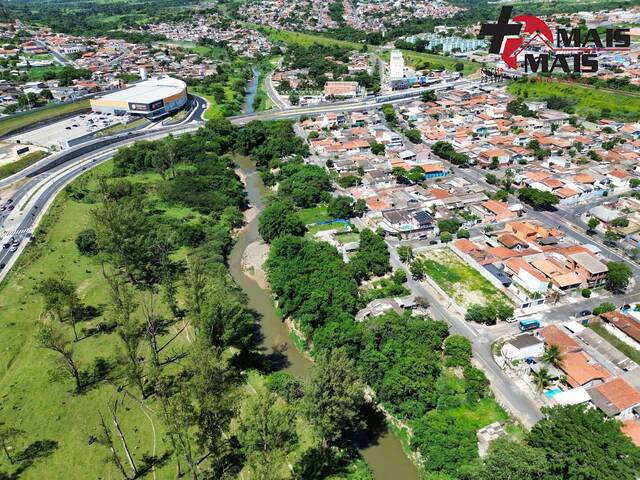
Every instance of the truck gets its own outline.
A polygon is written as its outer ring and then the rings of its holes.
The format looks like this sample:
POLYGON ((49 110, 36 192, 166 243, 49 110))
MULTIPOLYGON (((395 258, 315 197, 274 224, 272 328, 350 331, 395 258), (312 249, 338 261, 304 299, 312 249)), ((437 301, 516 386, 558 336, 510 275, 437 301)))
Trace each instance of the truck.
POLYGON ((526 320, 520 320, 519 323, 519 329, 523 332, 540 328, 541 325, 539 320, 533 319, 528 319, 526 320))

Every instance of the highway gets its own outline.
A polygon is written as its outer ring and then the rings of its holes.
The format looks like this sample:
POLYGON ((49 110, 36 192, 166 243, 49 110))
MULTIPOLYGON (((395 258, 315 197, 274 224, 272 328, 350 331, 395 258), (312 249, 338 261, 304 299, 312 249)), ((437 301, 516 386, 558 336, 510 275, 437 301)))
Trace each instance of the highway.
MULTIPOLYGON (((273 85, 272 79, 273 71, 272 71, 265 77, 265 85, 267 93, 270 99, 274 105, 274 108, 279 109, 285 109, 290 107, 276 90, 273 85)), ((282 62, 282 58, 278 61, 277 69, 281 66, 282 62)))

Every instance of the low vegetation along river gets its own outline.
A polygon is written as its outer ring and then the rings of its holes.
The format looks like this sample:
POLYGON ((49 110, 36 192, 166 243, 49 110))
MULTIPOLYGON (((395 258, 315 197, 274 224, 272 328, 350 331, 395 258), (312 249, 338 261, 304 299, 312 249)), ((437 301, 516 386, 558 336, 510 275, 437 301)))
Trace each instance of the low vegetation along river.
MULTIPOLYGON (((280 359, 283 370, 302 378, 308 378, 312 363, 293 344, 286 326, 278 316, 269 291, 261 288, 258 283, 244 273, 242 263, 242 258, 247 246, 259 239, 257 215, 241 232, 229 257, 229 268, 232 276, 248 297, 249 307, 260 315, 261 346, 264 353, 280 359)), ((361 454, 369 466, 377 480, 418 480, 419 476, 416 468, 404 453, 401 443, 392 433, 388 432, 376 439, 375 444, 361 450, 361 454)), ((263 207, 262 198, 267 191, 250 159, 239 157, 236 161, 246 180, 246 188, 249 202, 259 213, 263 207)))

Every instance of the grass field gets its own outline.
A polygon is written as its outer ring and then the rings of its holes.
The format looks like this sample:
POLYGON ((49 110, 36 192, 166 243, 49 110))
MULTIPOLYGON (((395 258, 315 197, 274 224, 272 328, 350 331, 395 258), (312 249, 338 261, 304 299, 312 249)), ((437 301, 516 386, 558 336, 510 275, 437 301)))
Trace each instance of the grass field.
MULTIPOLYGON (((97 262, 78 253, 74 241, 79 231, 86 227, 92 205, 75 201, 62 193, 47 214, 36 236, 39 241, 26 249, 15 268, 0 287, 0 328, 4 334, 0 354, 0 395, 3 399, 0 414, 1 420, 26 432, 11 446, 14 454, 25 451, 33 453, 33 463, 18 476, 25 479, 60 478, 122 478, 115 467, 107 461, 109 449, 94 440, 99 436, 99 411, 106 414, 108 402, 118 398, 124 401, 118 412, 125 434, 138 463, 142 463, 143 455, 162 455, 168 451, 167 439, 161 422, 157 416, 157 406, 153 400, 141 404, 125 396, 110 381, 99 381, 80 394, 74 394, 70 380, 52 380, 49 372, 57 369, 54 354, 38 347, 34 336, 38 322, 43 316, 42 300, 34 290, 41 280, 64 268, 66 276, 78 286, 77 291, 83 303, 98 308, 98 317, 80 324, 80 331, 93 327, 105 319, 104 304, 109 295, 97 262), (38 441, 49 441, 50 451, 38 449, 38 441)), ((119 341, 114 333, 100 333, 87 336, 74 344, 74 352, 83 367, 88 369, 98 357, 112 358, 119 341)), ((78 180, 94 186, 100 173, 106 172, 112 167, 109 162, 78 180)), ((174 478, 176 465, 164 464, 156 469, 157 478, 174 478)), ((1 456, 0 471, 10 476, 16 470, 1 456)), ((175 349, 188 343, 184 333, 176 340, 175 349)), ((174 325, 162 341, 177 331, 174 325)))
POLYGON ((33 123, 49 119, 57 116, 79 111, 90 107, 89 100, 82 100, 77 102, 61 105, 57 105, 46 107, 22 114, 13 115, 1 120, 0 121, 0 135, 4 135, 18 129, 29 125, 33 123))
POLYGON ((269 38, 272 42, 278 42, 298 44, 307 47, 314 44, 318 44, 327 46, 334 45, 360 50, 363 45, 359 43, 335 39, 318 35, 282 30, 277 30, 266 27, 261 27, 266 31, 269 38))
POLYGON ((236 107, 242 103, 242 98, 238 96, 232 88, 228 86, 224 86, 226 101, 225 103, 220 103, 212 96, 204 93, 196 87, 192 89, 194 93, 206 98, 210 105, 205 112, 204 117, 207 120, 225 117, 225 111, 231 106, 236 107))
POLYGON ((321 204, 317 206, 312 208, 303 209, 298 212, 299 217, 305 225, 315 224, 314 223, 332 220, 327 211, 327 204, 321 204))
POLYGON ((428 276, 454 300, 459 306, 466 307, 474 303, 484 305, 490 302, 502 301, 511 304, 508 298, 473 268, 468 265, 451 250, 445 247, 445 249, 433 250, 420 254, 420 258, 428 276))
POLYGON ((343 223, 330 223, 332 224, 316 225, 312 225, 307 227, 307 233, 304 235, 307 237, 313 237, 317 233, 321 231, 335 230, 339 233, 344 232, 349 232, 350 230, 348 226, 343 223))
POLYGON ((623 342, 608 331, 605 328, 601 323, 593 323, 588 326, 615 348, 621 352, 637 364, 640 364, 640 351, 637 350, 623 342))
POLYGON ((23 156, 18 160, 8 164, 0 166, 0 179, 6 178, 31 165, 44 158, 48 155, 48 152, 39 150, 27 154, 23 156))
POLYGON ((510 93, 530 99, 542 99, 554 95, 561 96, 575 101, 575 113, 583 117, 594 115, 598 118, 607 118, 619 121, 635 121, 640 120, 640 96, 622 92, 604 91, 596 88, 579 85, 554 82, 549 83, 535 81, 526 83, 514 82, 507 88, 510 93))
MULTIPOLYGON (((424 69, 427 64, 432 68, 439 65, 450 71, 454 71, 456 63, 462 63, 464 66, 463 72, 466 76, 477 71, 481 68, 481 64, 460 59, 422 52, 417 52, 403 49, 402 51, 405 63, 412 66, 417 69, 424 69)), ((384 51, 379 55, 387 62, 389 63, 390 51, 384 51)))

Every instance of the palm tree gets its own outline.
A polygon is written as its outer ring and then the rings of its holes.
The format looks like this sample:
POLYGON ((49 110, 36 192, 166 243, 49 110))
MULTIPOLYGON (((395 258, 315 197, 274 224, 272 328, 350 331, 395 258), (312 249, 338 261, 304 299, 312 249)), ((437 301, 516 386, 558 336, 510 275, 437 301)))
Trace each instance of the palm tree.
POLYGON ((547 367, 541 367, 537 372, 535 371, 532 372, 532 376, 535 384, 541 392, 550 385, 552 379, 547 367))
POLYGON ((543 360, 547 363, 559 369, 563 360, 563 356, 560 350, 557 345, 551 345, 546 348, 543 356, 543 360))

